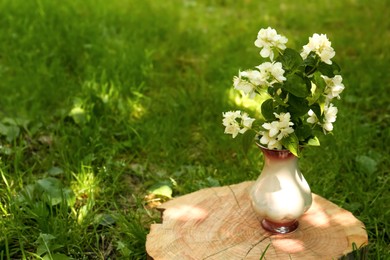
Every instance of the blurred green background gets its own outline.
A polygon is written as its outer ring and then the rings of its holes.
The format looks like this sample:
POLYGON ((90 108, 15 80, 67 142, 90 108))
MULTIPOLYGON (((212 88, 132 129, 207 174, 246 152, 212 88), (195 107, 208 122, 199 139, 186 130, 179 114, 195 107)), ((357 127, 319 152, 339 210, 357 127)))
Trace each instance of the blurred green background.
POLYGON ((146 257, 145 240, 149 225, 160 219, 151 204, 207 187, 225 185, 256 179, 262 168, 262 154, 254 147, 245 156, 240 142, 223 133, 222 112, 236 109, 238 93, 232 90, 232 79, 239 69, 251 68, 261 63, 259 52, 253 43, 260 28, 272 27, 289 39, 288 46, 299 50, 313 33, 326 33, 336 52, 335 61, 341 66, 345 90, 337 104, 339 111, 334 133, 321 139, 321 147, 306 149, 300 161, 300 166, 313 191, 348 210, 365 223, 369 237, 369 259, 385 259, 390 256, 390 194, 389 190, 390 100, 389 90, 390 38, 390 6, 383 0, 302 1, 206 0, 137 1, 133 0, 63 0, 0 0, 0 160, 0 257, 6 259, 142 259, 146 257))

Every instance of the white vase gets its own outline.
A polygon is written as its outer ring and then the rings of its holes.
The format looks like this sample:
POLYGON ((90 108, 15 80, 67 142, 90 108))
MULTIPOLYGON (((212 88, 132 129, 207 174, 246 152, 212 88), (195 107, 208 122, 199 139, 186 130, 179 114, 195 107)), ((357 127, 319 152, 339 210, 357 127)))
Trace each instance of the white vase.
POLYGON ((289 233, 297 229, 298 225, 298 220, 310 207, 312 203, 312 196, 310 188, 304 177, 298 167, 298 158, 287 150, 270 150, 259 145, 264 155, 265 163, 261 173, 259 177, 252 187, 250 194, 253 209, 262 219, 261 224, 264 229, 272 233, 284 234, 289 233))

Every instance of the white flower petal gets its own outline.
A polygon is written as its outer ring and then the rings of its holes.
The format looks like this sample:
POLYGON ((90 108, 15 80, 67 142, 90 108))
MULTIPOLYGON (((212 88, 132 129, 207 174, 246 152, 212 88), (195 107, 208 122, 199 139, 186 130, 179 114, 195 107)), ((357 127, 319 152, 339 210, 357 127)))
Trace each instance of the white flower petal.
POLYGON ((242 125, 246 128, 250 128, 252 127, 252 123, 256 120, 254 118, 250 118, 245 112, 242 116, 242 125))
POLYGON ((271 53, 272 52, 270 48, 266 47, 262 47, 264 48, 260 51, 260 55, 264 58, 270 57, 271 53))
POLYGON ((273 49, 275 48, 276 49, 283 50, 286 48, 285 44, 287 43, 288 39, 285 37, 281 35, 277 34, 276 30, 271 28, 272 27, 265 28, 267 29, 262 28, 258 33, 257 38, 255 42, 255 46, 261 48, 260 55, 264 58, 270 57, 271 61, 273 60, 274 54, 273 49))
POLYGON ((331 46, 331 42, 330 42, 325 34, 321 34, 321 35, 315 33, 312 37, 309 37, 309 42, 307 45, 303 46, 303 50, 301 53, 302 58, 304 59, 308 56, 310 52, 314 52, 319 56, 322 61, 328 64, 332 64, 331 60, 335 55, 334 49, 331 46))
POLYGON ((235 138, 238 134, 240 130, 240 128, 238 124, 232 124, 227 126, 226 125, 225 132, 227 134, 232 134, 232 137, 235 138))
POLYGON ((282 82, 286 80, 284 76, 284 71, 280 62, 275 62, 273 63, 269 62, 265 62, 256 67, 259 71, 262 79, 266 84, 266 86, 273 86, 271 85, 277 82, 282 82))

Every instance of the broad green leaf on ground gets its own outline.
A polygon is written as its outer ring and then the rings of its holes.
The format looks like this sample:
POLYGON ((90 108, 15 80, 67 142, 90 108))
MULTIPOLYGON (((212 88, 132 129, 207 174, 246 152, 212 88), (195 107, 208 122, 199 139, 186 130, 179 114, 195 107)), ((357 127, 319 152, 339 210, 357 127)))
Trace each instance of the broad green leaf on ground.
POLYGON ((86 112, 83 108, 79 107, 75 107, 69 112, 69 116, 73 119, 75 123, 81 125, 86 123, 87 121, 87 116, 86 112))
POLYGON ((62 175, 64 172, 65 171, 61 168, 57 167, 53 167, 48 170, 48 174, 55 177, 55 176, 62 175))
POLYGON ((48 177, 48 178, 41 179, 37 181, 37 185, 43 190, 48 197, 49 200, 52 206, 59 204, 63 201, 67 201, 68 205, 72 205, 74 203, 75 197, 74 199, 74 194, 72 190, 63 186, 62 182, 58 179, 52 177, 48 177))
POLYGON ((41 259, 46 260, 70 260, 74 259, 70 257, 65 255, 66 254, 55 253, 50 255, 48 254, 47 254, 41 259))
POLYGON ((20 132, 20 128, 16 125, 9 125, 1 123, 0 124, 0 136, 2 135, 6 137, 7 142, 11 142, 17 138, 19 136, 20 132))
POLYGON ((41 256, 46 253, 50 250, 50 247, 51 241, 55 239, 56 237, 50 234, 41 233, 37 241, 37 242, 39 245, 37 248, 37 249, 36 253, 41 256))
POLYGON ((98 224, 99 225, 105 226, 109 226, 113 225, 116 221, 116 219, 111 215, 113 214, 102 213, 100 214, 95 215, 94 219, 94 223, 98 224))
POLYGON ((355 159, 357 166, 358 170, 362 171, 364 173, 368 174, 372 174, 376 172, 377 170, 378 163, 372 158, 365 155, 359 155, 361 156, 357 156, 355 159))
POLYGON ((156 195, 163 196, 168 198, 172 198, 172 194, 173 192, 171 186, 166 184, 157 184, 155 185, 149 189, 149 192, 156 195))

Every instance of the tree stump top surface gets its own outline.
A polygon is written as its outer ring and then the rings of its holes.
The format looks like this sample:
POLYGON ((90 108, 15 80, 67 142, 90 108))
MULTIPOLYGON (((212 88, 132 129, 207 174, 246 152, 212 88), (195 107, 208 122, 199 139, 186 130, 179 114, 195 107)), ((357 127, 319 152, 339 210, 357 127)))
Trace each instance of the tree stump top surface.
POLYGON ((260 221, 252 209, 249 197, 249 190, 253 182, 244 182, 236 185, 203 189, 174 199, 163 204, 159 208, 163 211, 162 224, 152 224, 150 232, 147 237, 146 248, 149 257, 157 260, 166 259, 259 259, 264 254, 265 259, 336 259, 352 252, 354 248, 368 245, 368 239, 364 224, 357 219, 349 212, 313 193, 313 203, 311 207, 299 220, 299 227, 295 232, 284 235, 275 235, 267 232, 261 226, 260 221))

